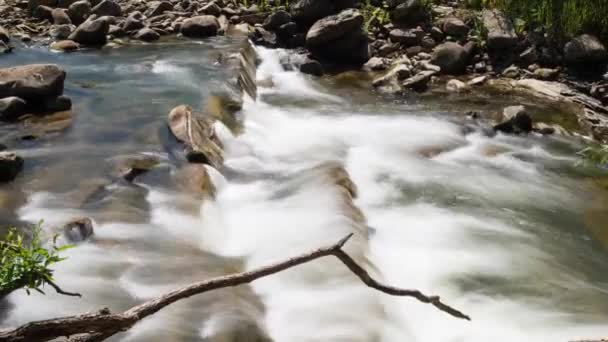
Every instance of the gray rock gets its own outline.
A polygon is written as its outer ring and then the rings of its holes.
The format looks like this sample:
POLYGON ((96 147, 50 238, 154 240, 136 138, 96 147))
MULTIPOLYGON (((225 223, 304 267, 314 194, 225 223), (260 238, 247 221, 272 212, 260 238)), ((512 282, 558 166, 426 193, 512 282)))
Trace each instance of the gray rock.
POLYGON ((20 116, 26 113, 27 107, 27 103, 22 99, 18 97, 13 96, 0 99, 0 121, 14 121, 20 116))
POLYGON ((364 65, 365 69, 373 71, 380 71, 385 70, 388 68, 388 64, 386 60, 383 58, 377 57, 373 57, 364 65))
POLYGON ((305 61, 300 64, 300 72, 311 75, 318 76, 322 76, 323 74, 323 68, 320 62, 317 61, 312 59, 307 58, 305 61))
POLYGON ((510 66, 504 70, 503 71, 501 74, 503 77, 509 78, 513 78, 514 79, 519 77, 520 73, 520 69, 516 66, 510 66))
POLYGON ((469 31, 469 27, 461 20, 457 18, 452 17, 446 18, 443 22, 443 32, 448 35, 458 37, 465 37, 469 31))
POLYGON ((148 42, 155 41, 159 39, 160 39, 160 34, 153 30, 149 28, 143 28, 137 32, 134 36, 134 38, 139 40, 148 42))
POLYGON ((122 10, 119 4, 112 0, 103 0, 92 9, 92 13, 97 15, 101 17, 102 16, 112 16, 117 17, 122 16, 122 10))
POLYGON ((57 5, 57 0, 28 0, 28 5, 27 9, 29 15, 33 15, 34 12, 38 6, 46 6, 52 8, 56 7, 57 5))
POLYGON ((71 98, 62 95, 55 98, 50 98, 44 101, 43 107, 41 109, 43 112, 52 113, 70 110, 72 106, 71 98))
POLYGON ((531 118, 527 112, 524 106, 513 106, 507 107, 503 110, 503 116, 505 120, 501 123, 493 127, 494 131, 499 131, 505 133, 511 134, 528 133, 532 131, 533 127, 533 122, 531 118))
POLYGON ((59 25, 52 28, 49 33, 52 38, 59 40, 66 40, 75 29, 76 27, 73 25, 69 25, 65 24, 67 25, 59 25))
POLYGON ((24 160, 20 157, 13 153, 5 152, 0 152, 0 181, 5 183, 14 180, 17 176, 23 169, 24 164, 24 160))
POLYGON ((441 72, 447 74, 460 74, 465 71, 468 60, 468 55, 464 47, 456 43, 451 42, 447 42, 436 47, 433 52, 431 63, 441 67, 441 72))
POLYGON ((69 39, 81 44, 86 45, 100 46, 107 44, 107 35, 109 31, 109 25, 108 21, 102 18, 91 20, 86 21, 76 28, 76 29, 69 37, 69 39))
POLYGON ((37 102, 50 97, 56 97, 62 94, 66 75, 65 71, 56 65, 50 64, 36 64, 0 69, 0 98, 15 96, 23 99, 27 102, 37 102))
POLYGON ((173 10, 173 4, 167 1, 153 1, 148 4, 148 8, 149 8, 145 13, 146 16, 150 18, 163 14, 164 12, 173 10))
POLYGON ((66 9, 58 8, 52 10, 52 16, 54 25, 68 25, 72 24, 72 22, 68 14, 66 9))
POLYGON ((422 91, 426 90, 431 79, 433 75, 437 74, 437 72, 430 70, 426 70, 420 72, 414 76, 409 78, 403 82, 402 87, 412 89, 418 91, 422 91))
POLYGON ((200 12, 208 15, 212 15, 216 17, 220 16, 222 11, 220 6, 214 2, 211 2, 204 6, 200 9, 200 12))
POLYGON ((564 46, 564 55, 565 61, 569 66, 588 67, 593 66, 593 64, 604 64, 608 62, 608 53, 605 46, 594 36, 588 34, 584 34, 573 39, 564 46))
POLYGON ((8 32, 4 27, 0 26, 0 41, 4 42, 5 43, 9 43, 10 39, 10 36, 8 32))
POLYGON ((311 24, 330 15, 336 14, 342 10, 349 8, 354 8, 360 0, 297 0, 291 7, 290 11, 293 19, 297 22, 305 24, 311 24))
POLYGON ((367 36, 363 29, 363 17, 359 11, 354 9, 347 9, 335 15, 329 16, 318 21, 311 27, 306 36, 306 46, 315 58, 337 63, 354 64, 363 65, 369 58, 369 50, 367 36))
POLYGON ((136 31, 141 29, 145 27, 145 25, 143 22, 143 15, 139 12, 132 12, 123 23, 122 27, 124 31, 129 32, 136 31))
POLYGON ((46 20, 53 21, 53 10, 51 7, 42 5, 36 8, 33 13, 33 16, 38 19, 42 20, 46 20))
POLYGON ((415 26, 428 19, 428 14, 424 5, 421 0, 403 0, 393 9, 391 13, 393 21, 402 25, 411 26, 409 27, 415 26))
POLYGON ((405 30, 396 28, 389 32, 389 37, 392 43, 393 42, 402 44, 406 46, 413 46, 419 44, 420 40, 419 36, 411 30, 405 30))
POLYGON ((292 18, 290 14, 283 10, 279 10, 272 14, 267 17, 263 25, 265 29, 270 30, 276 30, 283 25, 291 22, 292 18))
POLYGON ((76 42, 69 40, 62 40, 54 42, 49 47, 53 50, 67 52, 71 52, 79 49, 80 45, 76 42))
POLYGON ((88 218, 80 218, 71 221, 62 226, 62 230, 65 237, 70 243, 76 243, 85 241, 90 238, 94 235, 94 229, 92 220, 88 218))
POLYGON ((218 20, 213 16, 206 15, 202 16, 199 16, 187 19, 182 23, 181 28, 181 32, 184 36, 188 37, 199 38, 203 38, 217 35, 220 25, 218 20))
POLYGON ((77 1, 70 5, 68 9, 68 14, 70 18, 75 25, 78 25, 86 21, 86 19, 90 16, 92 9, 91 3, 87 0, 80 0, 82 1, 77 1))
POLYGON ((487 47, 491 50, 504 50, 513 49, 516 45, 518 39, 512 22, 501 12, 497 10, 489 10, 485 9, 482 13, 483 24, 487 32, 487 47))
POLYGON ((533 73, 534 77, 543 80, 552 80, 556 79, 559 75, 559 69, 541 68, 537 68, 533 73))
POLYGON ((529 48, 525 50, 519 55, 519 59, 520 63, 526 66, 536 63, 538 60, 538 55, 535 47, 529 47, 529 48))

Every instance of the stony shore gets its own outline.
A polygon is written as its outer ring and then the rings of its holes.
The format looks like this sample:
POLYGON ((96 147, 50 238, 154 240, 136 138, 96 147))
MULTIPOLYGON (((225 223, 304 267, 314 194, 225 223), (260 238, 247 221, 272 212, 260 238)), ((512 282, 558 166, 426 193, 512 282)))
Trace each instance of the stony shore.
MULTIPOLYGON (((58 52, 72 52, 84 48, 97 48, 109 45, 119 46, 126 40, 136 40, 152 44, 166 36, 178 35, 198 39, 237 32, 248 35, 253 43, 267 47, 289 49, 284 65, 294 66, 304 73, 316 76, 338 73, 347 70, 363 70, 374 78, 369 90, 396 95, 441 87, 450 92, 465 94, 482 85, 494 87, 503 92, 524 92, 553 101, 569 103, 588 136, 602 142, 608 141, 608 76, 607 72, 608 53, 604 45, 594 36, 585 34, 574 38, 563 46, 552 45, 542 31, 518 32, 509 18, 497 10, 473 11, 462 7, 458 1, 427 7, 422 0, 388 0, 381 12, 357 0, 297 0, 286 4, 281 1, 264 1, 262 5, 245 6, 241 0, 172 0, 154 1, 132 0, 7 0, 0 7, 0 50, 10 54, 16 41, 41 43, 58 52)), ((28 65, 0 70, 0 121, 12 121, 66 111, 72 107, 70 99, 62 95, 65 72, 56 65, 28 65)), ((535 131, 546 135, 561 131, 560 127, 534 123, 524 108, 515 106, 504 110, 503 117, 494 127, 497 131, 520 134, 535 131)), ((23 167, 23 159, 6 152, 0 155, 0 164, 7 165, 0 181, 11 181, 23 167)), ((240 80, 250 89, 252 80, 240 80)))

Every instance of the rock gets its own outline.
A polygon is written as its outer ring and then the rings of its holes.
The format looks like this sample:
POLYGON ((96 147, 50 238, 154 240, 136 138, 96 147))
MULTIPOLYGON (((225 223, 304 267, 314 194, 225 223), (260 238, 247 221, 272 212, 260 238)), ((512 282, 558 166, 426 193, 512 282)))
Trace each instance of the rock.
POLYGON ((465 71, 468 60, 468 56, 466 50, 459 44, 451 42, 447 42, 436 47, 433 52, 431 63, 441 67, 441 72, 447 74, 461 74, 465 71))
POLYGON ((68 38, 80 44, 87 45, 99 46, 107 44, 107 35, 109 31, 109 25, 108 21, 102 18, 98 18, 100 19, 89 20, 83 23, 79 26, 76 29, 68 38))
POLYGON ((593 66, 603 65, 608 63, 608 53, 604 45, 594 36, 588 34, 584 34, 573 39, 564 46, 564 58, 566 63, 571 66, 589 68, 593 66))
POLYGON ((56 65, 48 64, 36 64, 0 69, 0 98, 15 96, 23 99, 27 102, 37 103, 47 98, 57 97, 63 93, 64 82, 66 75, 65 71, 56 65))
POLYGON ((367 36, 363 29, 363 17, 359 11, 354 9, 347 9, 335 15, 329 16, 318 21, 311 27, 306 36, 306 46, 315 58, 334 63, 363 65, 369 58, 369 50, 367 36))
POLYGON ((76 243, 85 241, 94 235, 94 231, 93 224, 92 220, 88 218, 80 218, 71 221, 62 226, 62 230, 65 237, 70 243, 76 243))
POLYGON ((4 42, 5 43, 9 43, 10 39, 10 36, 8 32, 4 27, 0 26, 0 41, 4 42))
POLYGON ((372 57, 364 66, 365 69, 373 71, 380 71, 385 70, 388 68, 388 64, 386 60, 384 58, 376 57, 372 57))
POLYGON ((443 31, 445 34, 456 37, 466 37, 469 31, 469 27, 461 20, 457 18, 452 17, 444 19, 442 27, 443 31))
POLYGON ((409 78, 403 82, 402 87, 412 89, 416 91, 424 91, 428 88, 428 84, 430 81, 433 75, 437 74, 437 72, 428 70, 420 72, 414 76, 409 78))
POLYGON ((5 152, 0 152, 0 183, 5 183, 14 180, 17 176, 23 169, 24 164, 24 160, 20 157, 13 153, 5 152))
POLYGON ((386 57, 397 51, 399 48, 400 47, 396 44, 388 43, 384 44, 378 49, 378 55, 381 57, 386 57))
POLYGON ((420 37, 415 33, 412 30, 394 29, 389 32, 389 37, 391 42, 398 43, 402 44, 406 46, 412 46, 417 45, 420 41, 420 37))
POLYGON ((56 1, 56 5, 58 8, 62 8, 66 9, 70 7, 69 6, 79 0, 58 0, 56 1))
POLYGON ((499 131, 505 133, 511 134, 528 133, 532 131, 533 127, 533 123, 531 118, 527 112, 524 106, 513 106, 507 107, 503 110, 503 116, 505 120, 501 123, 493 127, 494 131, 499 131))
POLYGON ((275 33, 266 30, 262 27, 256 26, 249 36, 255 45, 259 45, 271 48, 277 47, 277 37, 275 33))
POLYGON ((436 42, 440 42, 444 40, 445 39, 445 35, 443 31, 439 28, 435 26, 431 28, 430 34, 431 36, 436 42))
POLYGON ((306 58, 306 60, 300 64, 299 69, 300 67, 300 72, 311 75, 316 76, 322 76, 323 74, 323 68, 320 62, 317 61, 309 58, 306 58))
POLYGON ((57 5, 57 0, 28 0, 28 4, 27 8, 28 12, 29 15, 33 15, 35 10, 40 6, 46 6, 52 8, 56 7, 57 5))
POLYGON ((43 112, 52 113, 60 112, 69 110, 73 106, 70 98, 62 95, 55 98, 50 98, 45 100, 42 107, 40 108, 43 112))
POLYGON ((500 74, 504 77, 508 78, 512 78, 514 79, 519 77, 520 73, 520 69, 516 66, 511 66, 507 68, 500 74))
POLYGON ((143 22, 143 15, 139 12, 132 12, 123 23, 122 27, 125 32, 130 32, 137 31, 145 27, 145 26, 143 22))
POLYGON ((204 6, 200 9, 200 12, 205 14, 207 15, 211 15, 216 17, 220 16, 222 12, 221 7, 214 2, 211 2, 204 6))
POLYGON ((169 127, 175 138, 186 146, 186 156, 187 160, 193 163, 201 163, 208 164, 217 169, 223 164, 223 153, 220 142, 217 138, 211 121, 207 119, 199 118, 194 117, 191 106, 182 105, 173 109, 169 115, 169 127))
POLYGON ((290 14, 283 10, 279 10, 272 14, 267 17, 263 24, 263 27, 268 30, 276 30, 283 25, 291 22, 292 18, 290 14))
POLYGON ((82 1, 77 1, 70 5, 68 9, 68 14, 71 20, 75 25, 79 25, 84 22, 90 15, 92 10, 91 3, 87 0, 80 0, 82 1))
POLYGON ((159 158, 155 156, 142 154, 138 154, 136 155, 124 155, 115 158, 115 169, 118 176, 129 182, 133 182, 137 176, 144 174, 160 164, 159 158))
POLYGON ((532 46, 522 52, 519 56, 519 62, 524 66, 528 66, 537 62, 538 60, 538 56, 536 48, 532 46))
POLYGON ((483 84, 487 81, 488 77, 487 75, 483 75, 474 78, 467 82, 467 85, 470 86, 474 86, 483 84))
POLYGON ((501 12, 497 10, 491 10, 485 9, 482 13, 482 18, 483 24, 487 32, 487 45, 488 49, 496 51, 497 50, 506 50, 513 49, 517 44, 518 39, 512 22, 501 12))
POLYGON ((66 40, 74 30, 76 27, 73 25, 59 25, 52 28, 49 33, 54 39, 61 40, 66 40))
POLYGON ((159 39, 160 39, 160 34, 153 30, 149 28, 143 28, 137 32, 134 36, 134 38, 143 41, 148 42, 155 41, 159 39))
MULTIPOLYGON (((275 30, 278 38, 282 40, 283 41, 288 41, 297 34, 297 32, 298 28, 296 23, 294 22, 289 22, 280 26, 275 30)), ((297 46, 300 44, 292 44, 292 46, 297 46)))
POLYGON ((109 16, 118 17, 122 16, 122 10, 119 4, 112 0, 103 0, 98 4, 92 8, 92 13, 100 17, 105 16, 109 16))
POLYGON ((428 14, 422 0, 404 0, 391 11, 391 15, 394 22, 411 27, 415 26, 421 23, 426 21, 428 18, 428 14))
POLYGON ((173 10, 173 6, 171 2, 165 1, 153 1, 148 4, 148 6, 149 10, 145 12, 145 15, 149 18, 151 18, 163 14, 164 12, 173 10))
POLYGON ((373 87, 385 87, 389 86, 396 90, 400 88, 400 86, 398 82, 410 77, 412 73, 410 67, 404 63, 399 63, 394 66, 384 75, 378 78, 374 79, 372 83, 373 87))
POLYGON ((181 28, 181 32, 184 36, 188 37, 199 38, 203 38, 217 35, 218 30, 220 26, 218 21, 215 17, 207 15, 199 16, 187 19, 183 22, 181 28))
POLYGON ((62 41, 57 41, 52 43, 49 47, 53 50, 65 52, 70 52, 78 50, 80 46, 78 43, 71 40, 60 40, 62 41))
POLYGON ((537 68, 533 73, 534 77, 543 80, 552 80, 556 79, 559 75, 560 72, 559 69, 541 68, 537 68))
POLYGON ((461 81, 456 79, 451 79, 453 80, 448 81, 446 85, 446 90, 449 92, 460 92, 466 89, 467 89, 467 84, 461 81))
POLYGON ((290 8, 291 14, 294 20, 299 23, 306 25, 312 24, 318 20, 337 13, 344 9, 357 7, 356 6, 359 0, 297 0, 290 8))
POLYGON ((38 19, 42 20, 46 20, 53 21, 53 10, 52 8, 47 6, 41 5, 36 8, 33 13, 33 16, 38 19))
POLYGON ((52 16, 54 25, 69 25, 73 24, 66 10, 59 8, 55 8, 57 9, 53 9, 51 14, 52 16))
POLYGON ((0 54, 5 54, 10 53, 13 51, 14 47, 9 45, 6 43, 0 40, 0 54))
POLYGON ((213 184, 205 166, 198 164, 190 164, 181 168, 176 172, 175 176, 178 187, 183 191, 188 193, 197 194, 214 197, 216 190, 214 184, 213 184))
POLYGON ((23 99, 13 96, 0 99, 0 121, 12 121, 16 120, 20 116, 26 113, 27 107, 27 103, 23 99))
POLYGON ((425 38, 424 36, 420 42, 421 47, 422 47, 426 50, 430 51, 436 47, 437 46, 437 42, 431 37, 427 36, 425 38))

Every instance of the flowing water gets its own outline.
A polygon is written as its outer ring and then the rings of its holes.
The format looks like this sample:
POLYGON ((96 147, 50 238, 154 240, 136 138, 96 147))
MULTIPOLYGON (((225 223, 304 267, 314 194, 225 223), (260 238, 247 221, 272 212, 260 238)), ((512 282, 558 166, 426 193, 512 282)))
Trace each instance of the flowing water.
POLYGON ((68 251, 69 259, 57 265, 56 281, 67 289, 82 292, 83 299, 59 296, 49 290, 46 296, 16 292, 2 304, 0 327, 13 326, 36 320, 109 308, 120 311, 183 284, 253 268, 334 242, 353 230, 357 234, 346 250, 384 283, 438 295, 473 318, 471 322, 459 320, 413 299, 392 297, 367 289, 336 260, 324 259, 240 287, 213 292, 180 302, 141 322, 113 341, 498 341, 564 341, 608 336, 608 252, 605 242, 607 197, 592 181, 588 171, 575 166, 574 152, 581 147, 576 140, 562 137, 488 136, 484 125, 468 120, 462 113, 472 109, 492 111, 522 99, 492 94, 416 96, 396 99, 373 94, 352 75, 314 79, 282 67, 278 51, 260 50, 258 100, 246 99, 238 118, 243 123, 238 135, 219 123, 215 125, 225 146, 226 160, 222 170, 208 169, 217 188, 215 199, 206 199, 180 190, 175 152, 170 146, 165 120, 170 108, 185 103, 201 109, 206 98, 222 87, 231 74, 222 62, 239 49, 240 38, 221 38, 204 42, 177 41, 71 54, 54 54, 38 49, 22 49, 0 60, 0 66, 40 62, 59 63, 67 69, 66 93, 74 102, 74 117, 69 127, 33 140, 14 125, 0 126, 3 142, 26 159, 26 170, 15 182, 0 187, 1 216, 5 222, 35 222, 44 218, 47 231, 73 217, 86 216, 95 219, 95 238, 68 251), (133 153, 158 157, 162 163, 130 185, 115 176, 116 159, 133 153), (351 203, 352 184, 338 186, 333 176, 343 165, 356 187, 357 197, 351 203))

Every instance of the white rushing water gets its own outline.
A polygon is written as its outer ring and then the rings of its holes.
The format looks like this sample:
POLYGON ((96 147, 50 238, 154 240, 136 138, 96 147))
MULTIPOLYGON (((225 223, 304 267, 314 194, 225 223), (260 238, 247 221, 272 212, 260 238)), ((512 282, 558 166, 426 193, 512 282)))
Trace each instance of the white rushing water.
MULTIPOLYGON (((78 289, 85 295, 83 299, 15 293, 6 325, 97 309, 107 304, 118 311, 181 284, 228 272, 224 264, 215 272, 212 259, 242 260, 246 270, 334 242, 354 230, 358 233, 346 250, 385 283, 441 296, 445 302, 471 315, 472 322, 462 321, 410 298, 391 297, 366 288, 336 260, 324 259, 252 283, 252 292, 227 291, 176 305, 150 318, 116 340, 129 341, 229 341, 223 334, 245 324, 258 325, 273 341, 508 342, 518 341, 557 342, 607 335, 605 311, 592 303, 608 293, 608 288, 559 257, 575 238, 563 232, 560 245, 553 245, 551 223, 563 217, 575 217, 583 210, 585 198, 575 181, 552 171, 552 167, 574 161, 547 148, 539 139, 501 136, 488 137, 480 130, 464 135, 461 125, 447 118, 403 107, 385 115, 350 105, 348 100, 328 93, 321 83, 296 72, 282 70, 278 51, 262 50, 258 78, 271 86, 259 89, 259 101, 246 100, 244 108, 244 133, 235 137, 222 128, 227 168, 237 176, 228 180, 214 170, 210 170, 218 191, 215 201, 203 201, 200 211, 181 204, 193 202, 188 196, 150 185, 142 198, 150 207, 149 223, 112 222, 96 225, 97 243, 82 244, 69 252, 69 257, 58 270, 57 279, 68 289, 78 289), (359 191, 355 203, 367 220, 361 221, 338 186, 311 170, 328 161, 344 166, 359 191), (309 104, 278 106, 274 101, 287 98, 309 104), (195 330, 198 339, 186 332, 195 330)), ((89 214, 86 210, 60 210, 51 203, 61 201, 65 194, 36 193, 20 211, 20 219, 31 221, 44 217, 49 225, 74 217, 89 214)), ((154 64, 158 72, 175 68, 165 61, 154 64)), ((240 336, 233 341, 255 340, 240 336)))

